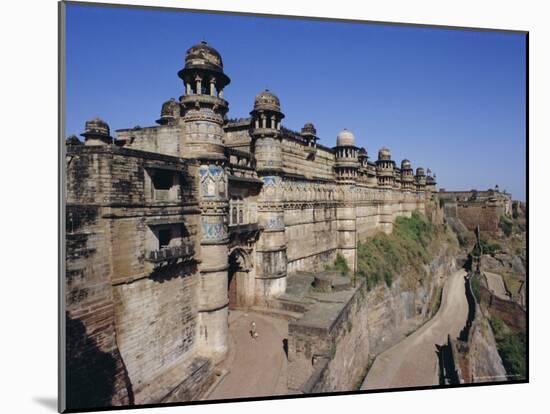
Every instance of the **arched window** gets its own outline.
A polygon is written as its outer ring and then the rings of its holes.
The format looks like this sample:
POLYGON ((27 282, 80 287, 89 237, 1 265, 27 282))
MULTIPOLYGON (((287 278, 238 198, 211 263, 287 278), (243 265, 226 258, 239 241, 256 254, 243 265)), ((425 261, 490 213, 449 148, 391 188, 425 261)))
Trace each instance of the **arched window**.
POLYGON ((239 224, 243 224, 243 222, 244 216, 242 206, 239 210, 239 224))
POLYGON ((232 217, 231 224, 235 225, 236 223, 237 225, 237 208, 238 207, 234 206, 232 208, 232 217))

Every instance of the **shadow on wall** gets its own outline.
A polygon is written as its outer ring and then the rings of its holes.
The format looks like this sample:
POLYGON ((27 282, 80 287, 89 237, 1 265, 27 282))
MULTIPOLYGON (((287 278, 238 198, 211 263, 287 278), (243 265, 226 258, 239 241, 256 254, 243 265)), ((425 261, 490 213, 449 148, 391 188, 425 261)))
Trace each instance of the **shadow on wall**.
MULTIPOLYGON (((101 351, 97 346, 94 340, 87 335, 85 326, 80 320, 70 318, 67 314, 66 319, 66 359, 67 363, 66 370, 67 398, 66 409, 108 407, 112 405, 112 398, 115 391, 115 385, 117 366, 115 358, 112 354, 101 351)), ((129 396, 130 404, 133 404, 133 395, 131 385, 126 375, 126 387, 129 396)))

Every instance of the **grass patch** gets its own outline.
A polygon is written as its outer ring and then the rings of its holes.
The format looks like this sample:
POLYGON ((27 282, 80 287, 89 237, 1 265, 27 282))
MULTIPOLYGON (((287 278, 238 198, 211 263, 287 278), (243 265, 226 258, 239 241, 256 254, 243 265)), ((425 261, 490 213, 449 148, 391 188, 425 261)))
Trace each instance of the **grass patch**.
POLYGON ((325 270, 332 271, 338 271, 343 276, 347 276, 349 275, 351 270, 348 265, 346 259, 339 253, 338 253, 334 262, 332 265, 327 265, 325 266, 325 270))
POLYGON ((392 234, 388 235, 383 233, 378 234, 364 242, 358 242, 357 261, 357 274, 367 280, 367 286, 369 290, 383 282, 390 288, 394 281, 394 276, 402 273, 406 270, 407 275, 415 276, 415 283, 417 278, 425 275, 424 265, 428 263, 433 256, 431 246, 433 241, 439 236, 445 233, 443 226, 435 226, 427 217, 415 211, 410 218, 400 217, 396 219, 392 234))
POLYGON ((497 345, 497 348, 507 374, 513 379, 526 378, 526 337, 524 333, 512 331, 503 321, 493 316, 490 321, 497 345))
MULTIPOLYGON (((502 246, 498 243, 496 242, 492 242, 482 238, 480 241, 482 252, 484 254, 494 255, 503 251, 503 250, 502 246)), ((472 255, 476 256, 480 256, 479 246, 476 244, 472 250, 472 255)))
POLYGON ((480 303, 481 298, 480 295, 480 276, 476 275, 473 275, 470 282, 471 284, 472 292, 475 298, 477 303, 480 303))
POLYGON ((505 216, 501 216, 499 222, 499 227, 508 238, 512 235, 514 228, 514 224, 512 220, 505 216))

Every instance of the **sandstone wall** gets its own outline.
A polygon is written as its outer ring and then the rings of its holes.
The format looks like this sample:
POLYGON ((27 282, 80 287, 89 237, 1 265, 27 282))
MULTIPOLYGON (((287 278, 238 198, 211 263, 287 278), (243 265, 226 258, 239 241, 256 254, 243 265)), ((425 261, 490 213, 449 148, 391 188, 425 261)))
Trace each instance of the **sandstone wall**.
POLYGON ((526 332, 526 328, 527 318, 525 309, 523 308, 516 302, 509 300, 502 299, 495 295, 485 286, 481 283, 480 288, 480 293, 482 306, 487 309, 490 314, 497 317, 503 321, 511 328, 516 331, 526 332))
POLYGON ((319 270, 323 269, 324 265, 334 260, 338 245, 337 241, 336 209, 331 206, 322 206, 313 208, 299 209, 287 209, 284 213, 285 230, 287 241, 287 272, 292 273, 299 270, 319 270))
POLYGON ((90 408, 133 403, 133 390, 116 342, 114 306, 110 278, 110 264, 109 247, 105 236, 110 231, 105 221, 101 219, 101 208, 96 205, 68 205, 67 206, 66 253, 67 251, 65 296, 66 310, 66 358, 67 408, 90 408))
POLYGON ((289 325, 289 388, 301 393, 311 393, 333 391, 347 391, 353 389, 363 378, 369 359, 367 314, 365 296, 366 285, 362 280, 350 296, 348 301, 335 318, 320 324, 298 321, 289 325))
POLYGON ((117 131, 117 139, 126 141, 125 148, 129 148, 143 151, 175 156, 179 156, 179 139, 178 141, 179 127, 176 125, 165 125, 135 129, 126 129, 117 131))
POLYGON ((84 408, 82 404, 101 406, 158 402, 183 381, 197 357, 196 340, 197 330, 198 274, 196 263, 192 261, 157 265, 148 260, 151 251, 159 250, 156 228, 172 228, 170 246, 176 247, 189 243, 198 251, 197 230, 200 214, 196 199, 195 166, 176 158, 110 146, 95 147, 77 146, 67 150, 67 246, 66 301, 67 313, 69 394, 73 394, 75 407, 84 408), (177 200, 153 199, 149 171, 168 168, 181 178, 177 200), (174 375, 164 375, 172 370, 174 375))
POLYGON ((478 223, 482 232, 496 232, 498 229, 500 215, 498 210, 496 207, 483 204, 457 204, 457 216, 469 230, 474 231, 478 223))

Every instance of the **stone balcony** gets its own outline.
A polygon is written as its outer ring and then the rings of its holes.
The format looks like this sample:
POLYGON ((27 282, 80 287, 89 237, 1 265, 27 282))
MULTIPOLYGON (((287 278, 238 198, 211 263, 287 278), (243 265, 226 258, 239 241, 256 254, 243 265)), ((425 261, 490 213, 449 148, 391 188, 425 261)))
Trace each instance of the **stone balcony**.
POLYGON ((189 259, 193 257, 195 253, 194 244, 182 244, 184 245, 173 246, 162 248, 158 250, 154 250, 149 252, 146 260, 152 263, 156 264, 164 262, 172 262, 176 261, 180 259, 189 259))
POLYGON ((228 230, 230 234, 236 234, 251 233, 256 232, 260 230, 260 227, 258 223, 249 223, 245 224, 238 224, 230 225, 228 226, 228 230))

